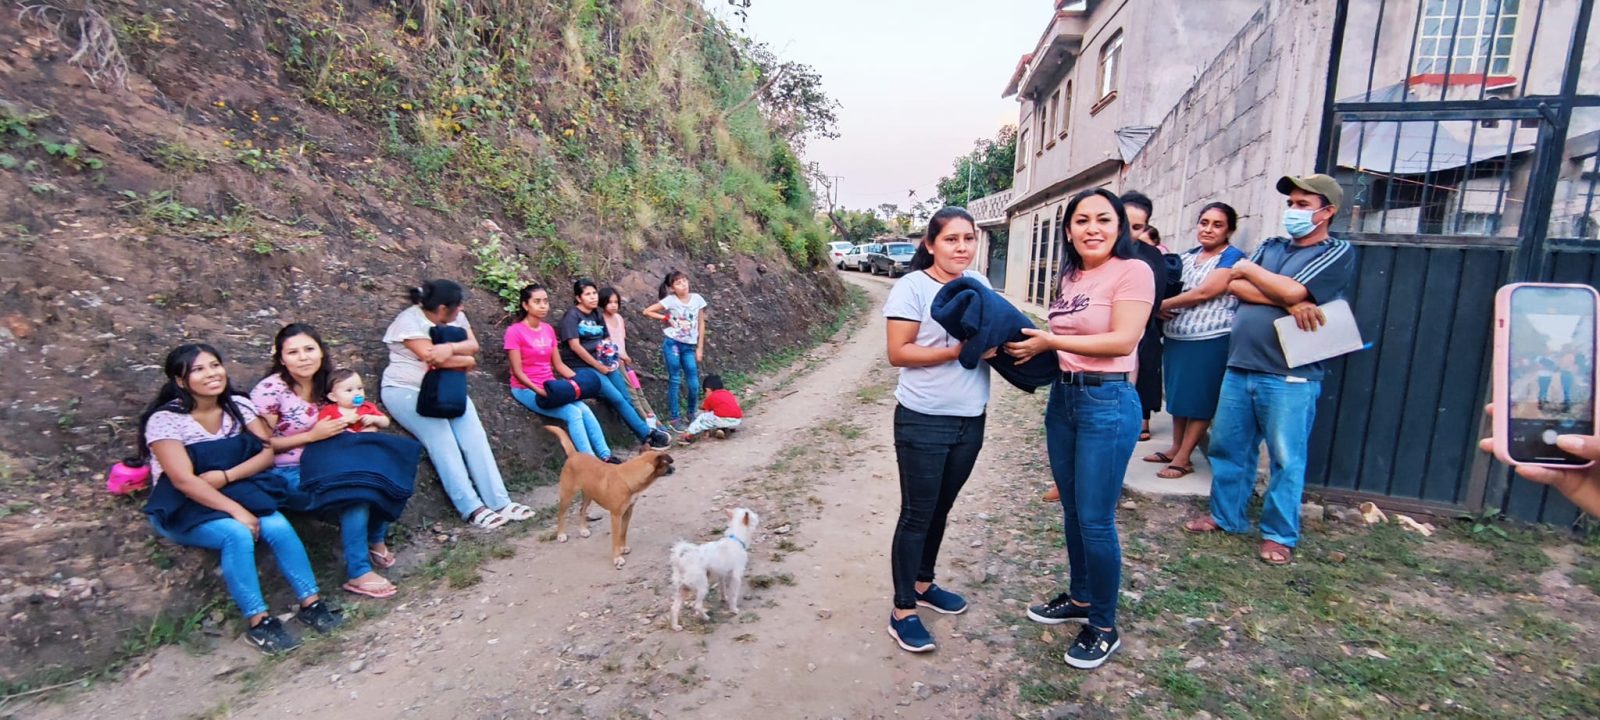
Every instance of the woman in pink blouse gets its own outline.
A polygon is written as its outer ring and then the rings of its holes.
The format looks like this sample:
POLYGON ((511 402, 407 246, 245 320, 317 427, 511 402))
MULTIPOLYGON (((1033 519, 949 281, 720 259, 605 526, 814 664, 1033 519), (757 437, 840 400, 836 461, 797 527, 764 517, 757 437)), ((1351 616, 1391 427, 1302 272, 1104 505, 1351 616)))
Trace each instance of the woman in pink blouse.
POLYGON ((1102 188, 1078 193, 1066 206, 1065 255, 1058 281, 1060 290, 1048 311, 1048 331, 1026 329, 1027 340, 1006 344, 1005 350, 1022 362, 1044 351, 1056 352, 1061 376, 1052 386, 1044 421, 1052 474, 1061 498, 1069 563, 1069 589, 1047 603, 1028 608, 1028 617, 1044 625, 1087 620, 1063 659, 1071 666, 1086 669, 1100 666, 1121 644, 1115 625, 1121 566, 1120 544, 1115 524, 1115 513, 1127 467, 1141 427, 1141 403, 1132 381, 1138 366, 1135 353, 1155 301, 1155 277, 1149 266, 1138 259, 1123 205, 1116 195, 1102 188))
POLYGON ((616 289, 609 287, 599 289, 599 306, 602 311, 610 340, 617 348, 617 356, 621 363, 621 368, 625 375, 631 401, 637 412, 652 428, 657 427, 656 417, 640 386, 635 369, 635 364, 627 350, 626 341, 626 325, 620 309, 622 297, 616 289))

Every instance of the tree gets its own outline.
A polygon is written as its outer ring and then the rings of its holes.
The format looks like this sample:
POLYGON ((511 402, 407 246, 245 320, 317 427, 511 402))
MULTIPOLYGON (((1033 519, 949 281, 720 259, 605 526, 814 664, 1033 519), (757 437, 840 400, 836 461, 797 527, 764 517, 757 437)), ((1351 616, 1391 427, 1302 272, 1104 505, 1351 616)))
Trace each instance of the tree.
POLYGON ((1001 128, 993 139, 981 139, 975 142, 973 151, 956 159, 954 163, 955 174, 940 179, 936 186, 937 195, 944 205, 967 207, 971 201, 1012 187, 1014 175, 1017 128, 1011 124, 1001 128))
POLYGON ((823 89, 821 76, 811 67, 801 63, 780 61, 767 44, 739 36, 743 54, 754 63, 757 73, 757 88, 751 95, 724 112, 724 116, 730 116, 752 102, 759 101, 762 110, 777 135, 793 146, 798 153, 803 153, 805 141, 811 138, 838 138, 837 117, 838 102, 827 96, 823 89))

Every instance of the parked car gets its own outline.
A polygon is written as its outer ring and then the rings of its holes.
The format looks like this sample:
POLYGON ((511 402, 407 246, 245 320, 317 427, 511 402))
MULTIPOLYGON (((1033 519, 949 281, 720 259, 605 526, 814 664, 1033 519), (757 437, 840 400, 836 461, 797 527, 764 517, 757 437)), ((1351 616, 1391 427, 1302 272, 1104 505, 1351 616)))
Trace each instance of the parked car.
POLYGON ((867 260, 868 256, 877 249, 881 249, 883 245, 875 243, 863 243, 855 246, 848 251, 840 265, 841 269, 860 271, 868 271, 867 260))
POLYGON ((875 275, 882 274, 893 278, 910 271, 909 265, 917 246, 910 242, 895 242, 880 246, 881 250, 867 255, 868 271, 875 275))
POLYGON ((835 241, 828 243, 830 261, 836 268, 843 269, 843 258, 848 251, 853 248, 853 244, 847 241, 835 241))

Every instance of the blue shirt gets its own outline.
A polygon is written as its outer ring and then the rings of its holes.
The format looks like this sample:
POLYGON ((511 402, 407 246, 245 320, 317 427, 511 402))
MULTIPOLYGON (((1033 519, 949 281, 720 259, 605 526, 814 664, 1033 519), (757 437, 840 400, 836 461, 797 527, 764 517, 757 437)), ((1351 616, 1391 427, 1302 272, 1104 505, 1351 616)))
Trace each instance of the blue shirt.
MULTIPOLYGON (((1315 245, 1299 247, 1287 238, 1276 237, 1264 241, 1251 257, 1252 262, 1271 272, 1289 277, 1307 288, 1310 302, 1323 304, 1344 296, 1354 275, 1357 252, 1349 242, 1331 237, 1315 245)), ((1314 363, 1289 369, 1273 321, 1289 315, 1285 309, 1277 306, 1241 302, 1235 316, 1230 343, 1228 367, 1238 369, 1320 381, 1325 373, 1324 363, 1314 363)))

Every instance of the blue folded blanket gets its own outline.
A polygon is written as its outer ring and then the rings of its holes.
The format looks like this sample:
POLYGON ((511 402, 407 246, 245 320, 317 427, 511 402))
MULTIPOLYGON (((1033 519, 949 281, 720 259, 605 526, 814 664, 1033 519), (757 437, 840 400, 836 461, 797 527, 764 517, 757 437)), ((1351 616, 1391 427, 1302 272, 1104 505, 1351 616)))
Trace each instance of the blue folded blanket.
MULTIPOLYGON (((164 474, 155 483, 143 510, 154 523, 174 534, 183 534, 206 522, 229 517, 225 512, 207 507, 191 499, 180 491, 171 479, 164 474)), ((241 432, 233 437, 197 443, 186 446, 195 474, 230 469, 258 454, 264 445, 250 432, 241 432)), ((219 491, 259 517, 275 514, 286 493, 282 478, 268 470, 253 477, 235 480, 219 491)))
POLYGON ((421 447, 417 441, 401 436, 373 432, 351 433, 346 432, 306 446, 301 458, 301 476, 300 491, 306 498, 306 509, 313 512, 332 509, 353 503, 364 503, 372 506, 372 515, 377 521, 390 522, 398 520, 414 491, 421 447))
POLYGON ((544 382, 545 395, 537 398, 538 405, 545 409, 553 409, 575 401, 597 397, 600 395, 600 383, 604 381, 599 373, 589 368, 581 368, 576 371, 572 379, 558 378, 544 382))
POLYGON ((974 278, 964 276, 947 283, 936 296, 932 304, 931 315, 952 337, 965 342, 958 359, 962 366, 970 369, 977 366, 983 354, 993 348, 1001 348, 996 356, 988 360, 993 369, 1013 385, 1029 393, 1049 385, 1059 377, 1059 368, 1055 352, 1043 352, 1020 365, 1000 347, 1005 343, 1024 340, 1023 328, 1036 328, 1029 319, 1001 296, 974 278))
MULTIPOLYGON (((460 417, 466 413, 468 398, 467 373, 462 370, 433 368, 426 373, 422 381, 418 396, 416 411, 420 416, 447 419, 460 417)), ((430 340, 435 344, 463 342, 469 338, 465 329, 450 325, 436 325, 430 329, 430 340)))

